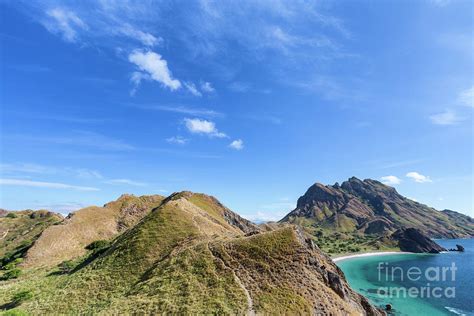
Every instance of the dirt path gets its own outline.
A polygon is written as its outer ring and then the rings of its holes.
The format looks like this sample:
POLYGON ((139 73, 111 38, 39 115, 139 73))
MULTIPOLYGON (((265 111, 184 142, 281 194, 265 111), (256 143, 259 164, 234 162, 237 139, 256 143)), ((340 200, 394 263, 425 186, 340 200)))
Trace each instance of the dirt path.
POLYGON ((235 272, 233 272, 234 277, 236 282, 237 282, 244 292, 245 296, 246 296, 248 308, 247 309, 247 315, 251 316, 255 316, 256 315, 253 307, 253 300, 250 295, 249 291, 247 290, 245 286, 235 272))
POLYGON ((245 313, 249 316, 255 316, 256 314, 254 309, 254 305, 253 300, 249 292, 242 281, 241 280, 237 275, 233 269, 226 265, 226 263, 219 257, 214 255, 212 251, 209 246, 209 242, 208 241, 207 246, 211 254, 213 254, 214 258, 222 262, 223 266, 230 271, 233 275, 235 281, 240 287, 243 291, 246 297, 247 303, 247 313, 245 313))

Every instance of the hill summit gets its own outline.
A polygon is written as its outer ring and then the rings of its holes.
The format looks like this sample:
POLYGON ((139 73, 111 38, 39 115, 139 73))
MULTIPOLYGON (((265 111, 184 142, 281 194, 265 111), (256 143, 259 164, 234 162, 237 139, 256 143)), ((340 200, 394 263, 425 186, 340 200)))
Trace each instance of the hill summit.
MULTIPOLYGON (((356 247, 345 249, 349 252, 359 250, 361 245, 369 248, 392 247, 398 247, 399 237, 405 234, 406 228, 417 230, 416 236, 425 236, 431 238, 461 238, 474 236, 474 221, 468 216, 452 211, 439 211, 400 195, 395 188, 385 185, 378 181, 369 179, 363 180, 353 177, 341 184, 327 185, 316 183, 309 188, 304 195, 298 199, 296 208, 284 217, 280 222, 296 223, 301 225, 323 239, 330 240, 332 235, 335 239, 352 239, 356 247)), ((438 248, 434 245, 420 247, 420 252, 438 251, 442 248, 438 248)), ((332 253, 344 251, 340 249, 332 249, 332 253)))
MULTIPOLYGON (((267 227, 265 231, 231 211, 214 198, 206 195, 189 192, 178 192, 166 198, 132 225, 115 235, 107 235, 108 239, 99 240, 84 248, 85 253, 82 257, 50 267, 42 265, 44 261, 32 262, 24 268, 24 275, 0 285, 0 305, 9 308, 20 309, 32 314, 47 314, 62 311, 72 314, 160 314, 323 314, 346 315, 350 314, 381 315, 382 313, 349 287, 341 271, 313 242, 311 238, 294 225, 279 225, 274 229, 267 227), (15 293, 26 292, 32 296, 15 306, 15 293)), ((49 230, 48 240, 58 240, 64 236, 63 230, 49 230)), ((53 247, 49 254, 55 261, 58 256, 53 252, 63 249, 53 247)), ((74 227, 79 232, 84 224, 77 222, 74 227)), ((120 218, 119 211, 114 213, 113 219, 120 218)), ((78 214, 60 225, 67 225, 78 214)), ((94 238, 104 238, 98 234, 94 238)))

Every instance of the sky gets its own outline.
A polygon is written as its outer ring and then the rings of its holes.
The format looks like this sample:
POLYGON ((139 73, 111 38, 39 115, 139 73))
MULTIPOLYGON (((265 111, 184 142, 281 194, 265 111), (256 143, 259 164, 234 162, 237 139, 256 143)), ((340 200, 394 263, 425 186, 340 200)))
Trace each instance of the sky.
POLYGON ((1 108, 0 207, 13 210, 46 208, 66 214, 89 205, 101 205, 117 198, 123 193, 168 195, 175 191, 189 190, 213 195, 231 209, 252 220, 278 220, 295 207, 297 199, 315 182, 327 184, 340 183, 352 176, 375 179, 395 187, 403 195, 439 209, 450 209, 474 216, 473 183, 474 36, 473 2, 443 0, 387 1, 205 1, 4 1, 0 2, 0 104, 1 108))

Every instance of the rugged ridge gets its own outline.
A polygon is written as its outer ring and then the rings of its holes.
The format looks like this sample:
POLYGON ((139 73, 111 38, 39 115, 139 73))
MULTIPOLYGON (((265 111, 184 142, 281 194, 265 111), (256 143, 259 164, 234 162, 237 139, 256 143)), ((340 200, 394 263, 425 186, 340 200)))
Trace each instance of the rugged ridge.
POLYGON ((0 305, 7 306, 12 293, 28 290, 35 290, 34 297, 19 307, 30 314, 46 314, 61 311, 71 314, 154 314, 158 313, 175 314, 320 314, 343 315, 382 315, 383 313, 349 287, 342 272, 312 241, 310 237, 293 225, 279 225, 274 228, 267 227, 265 233, 255 225, 229 210, 213 197, 189 192, 179 192, 165 199, 132 226, 109 239, 111 243, 96 251, 86 254, 76 267, 66 273, 56 268, 36 268, 31 271, 45 271, 44 279, 36 274, 32 279, 27 275, 5 285, 0 293, 0 305), (36 290, 40 285, 41 291, 36 290))
POLYGON ((339 185, 324 185, 317 183, 310 187, 305 194, 298 199, 297 208, 284 217, 281 222, 295 222, 295 219, 302 218, 308 219, 318 226, 333 229, 340 232, 357 232, 367 234, 390 234, 401 228, 416 228, 426 235, 433 238, 458 238, 474 236, 474 222, 470 217, 451 211, 438 211, 432 208, 404 197, 398 193, 396 189, 371 179, 361 180, 353 177, 339 185))
POLYGON ((74 259, 84 255, 87 251, 84 247, 97 240, 105 240, 110 239, 133 226, 162 202, 164 197, 159 195, 143 196, 137 197, 132 195, 124 194, 117 200, 106 204, 102 207, 93 206, 84 208, 71 214, 59 224, 46 228, 28 251, 25 258, 24 266, 36 267, 41 266, 54 266, 64 261, 74 259))

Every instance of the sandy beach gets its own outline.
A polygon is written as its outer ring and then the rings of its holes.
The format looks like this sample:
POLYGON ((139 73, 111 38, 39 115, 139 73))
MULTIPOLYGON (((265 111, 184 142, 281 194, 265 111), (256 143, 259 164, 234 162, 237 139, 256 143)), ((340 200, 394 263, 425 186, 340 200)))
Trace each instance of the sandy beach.
POLYGON ((380 256, 386 255, 401 254, 414 254, 410 252, 392 251, 388 251, 386 252, 372 252, 356 254, 351 255, 343 256, 332 258, 333 263, 334 262, 338 262, 343 260, 361 257, 380 256))

